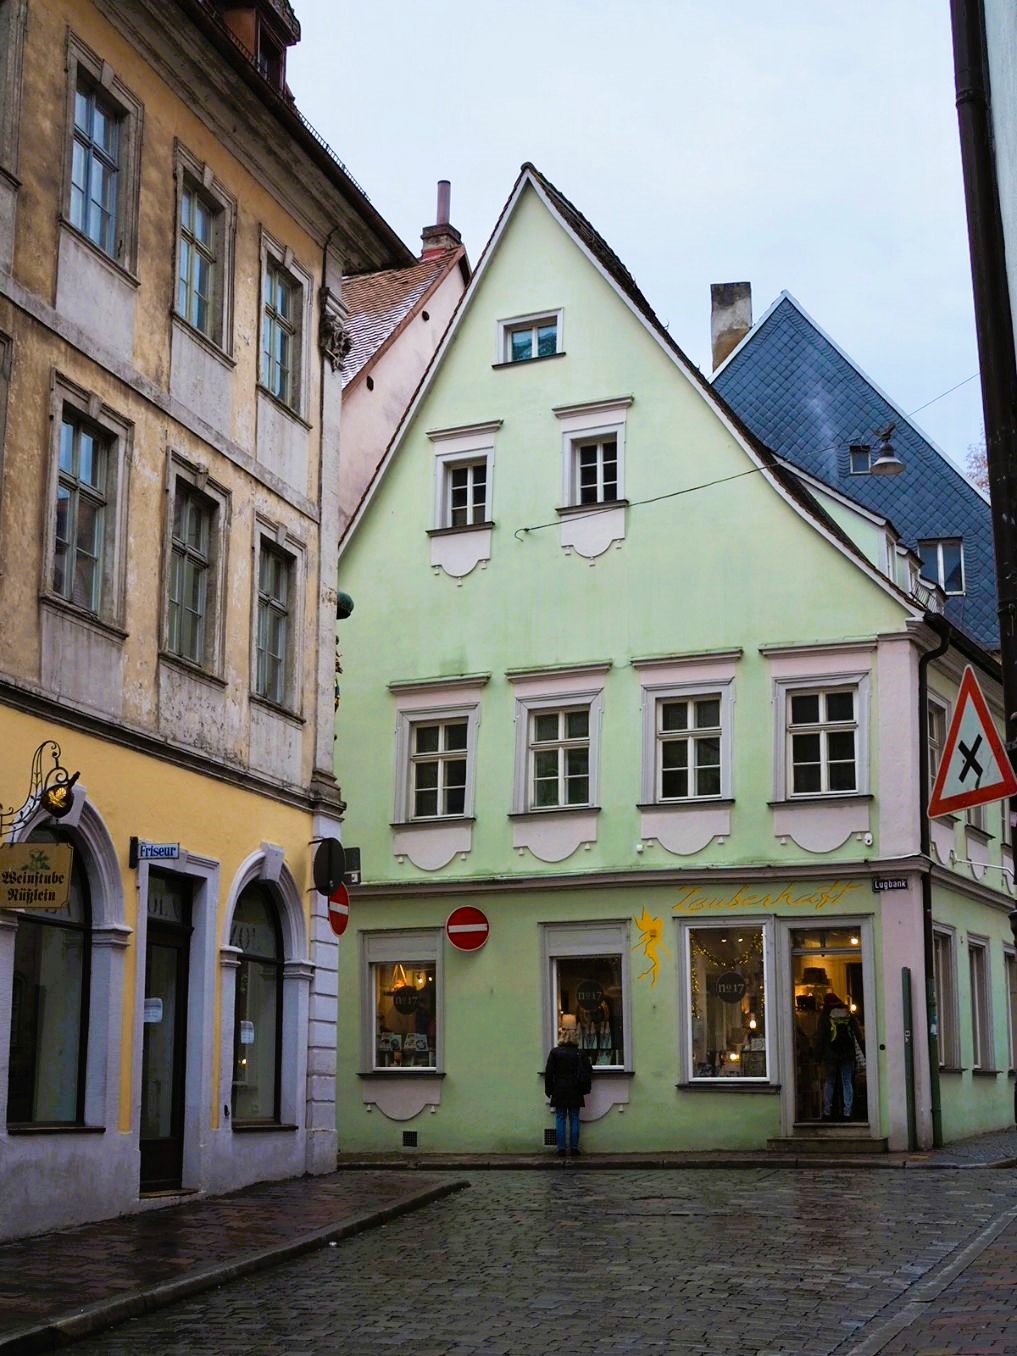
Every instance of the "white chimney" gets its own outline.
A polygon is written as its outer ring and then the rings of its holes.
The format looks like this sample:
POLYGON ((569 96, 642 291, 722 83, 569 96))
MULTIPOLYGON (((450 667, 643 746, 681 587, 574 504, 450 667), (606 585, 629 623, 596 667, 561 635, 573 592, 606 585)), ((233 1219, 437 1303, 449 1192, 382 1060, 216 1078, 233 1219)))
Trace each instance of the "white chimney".
POLYGON ((713 370, 717 369, 752 327, 751 283, 746 282, 711 284, 711 337, 713 370))

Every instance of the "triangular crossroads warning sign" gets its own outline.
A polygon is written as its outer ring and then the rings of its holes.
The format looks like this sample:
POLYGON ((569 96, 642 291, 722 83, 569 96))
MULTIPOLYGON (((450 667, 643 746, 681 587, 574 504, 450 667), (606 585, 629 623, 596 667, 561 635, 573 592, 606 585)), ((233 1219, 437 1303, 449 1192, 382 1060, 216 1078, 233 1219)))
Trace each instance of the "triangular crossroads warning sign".
POLYGON ((968 665, 963 674, 956 707, 946 739, 942 757, 928 808, 928 816, 932 818, 1017 794, 1017 779, 972 668, 968 665))

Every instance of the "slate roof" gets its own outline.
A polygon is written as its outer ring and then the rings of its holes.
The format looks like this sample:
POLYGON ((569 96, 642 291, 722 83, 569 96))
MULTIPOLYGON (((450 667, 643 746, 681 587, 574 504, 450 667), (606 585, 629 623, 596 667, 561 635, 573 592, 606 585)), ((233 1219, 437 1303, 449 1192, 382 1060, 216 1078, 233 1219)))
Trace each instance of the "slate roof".
POLYGON ((353 344, 343 364, 343 386, 348 386, 452 268, 465 258, 463 249, 455 249, 405 268, 384 270, 345 278, 343 284, 343 299, 349 311, 347 330, 353 344))
POLYGON ((755 434, 778 454, 868 508, 893 520, 905 544, 914 549, 920 539, 963 537, 966 594, 947 598, 946 615, 989 651, 999 647, 991 518, 988 503, 954 466, 812 321, 792 296, 785 292, 713 377, 713 386, 755 434), (893 421, 897 426, 892 441, 907 470, 894 478, 849 474, 849 447, 854 444, 878 445, 877 433, 893 421))

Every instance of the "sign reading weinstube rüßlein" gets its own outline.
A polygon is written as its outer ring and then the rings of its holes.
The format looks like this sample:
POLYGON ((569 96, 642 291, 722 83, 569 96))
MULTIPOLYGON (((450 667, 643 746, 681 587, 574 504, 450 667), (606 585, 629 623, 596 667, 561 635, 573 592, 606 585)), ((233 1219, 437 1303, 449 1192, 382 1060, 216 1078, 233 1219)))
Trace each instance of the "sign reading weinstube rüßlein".
POLYGON ((46 842, 27 842, 16 844, 0 845, 0 908, 58 910, 65 908, 69 898, 73 853, 71 845, 46 842))

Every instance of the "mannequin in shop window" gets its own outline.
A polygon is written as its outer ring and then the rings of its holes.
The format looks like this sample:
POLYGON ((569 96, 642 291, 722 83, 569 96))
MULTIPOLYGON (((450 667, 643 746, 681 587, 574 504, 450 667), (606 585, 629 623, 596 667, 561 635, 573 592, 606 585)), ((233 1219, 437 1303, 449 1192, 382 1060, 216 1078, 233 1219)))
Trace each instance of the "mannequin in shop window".
POLYGON ((838 1084, 841 1090, 841 1115, 843 1120, 851 1120, 854 1103, 854 1079, 858 1055, 862 1050, 861 1034, 856 1020, 846 1003, 834 992, 825 995, 816 1038, 816 1057, 822 1069, 822 1114, 823 1120, 832 1120, 835 1090, 838 1084))

